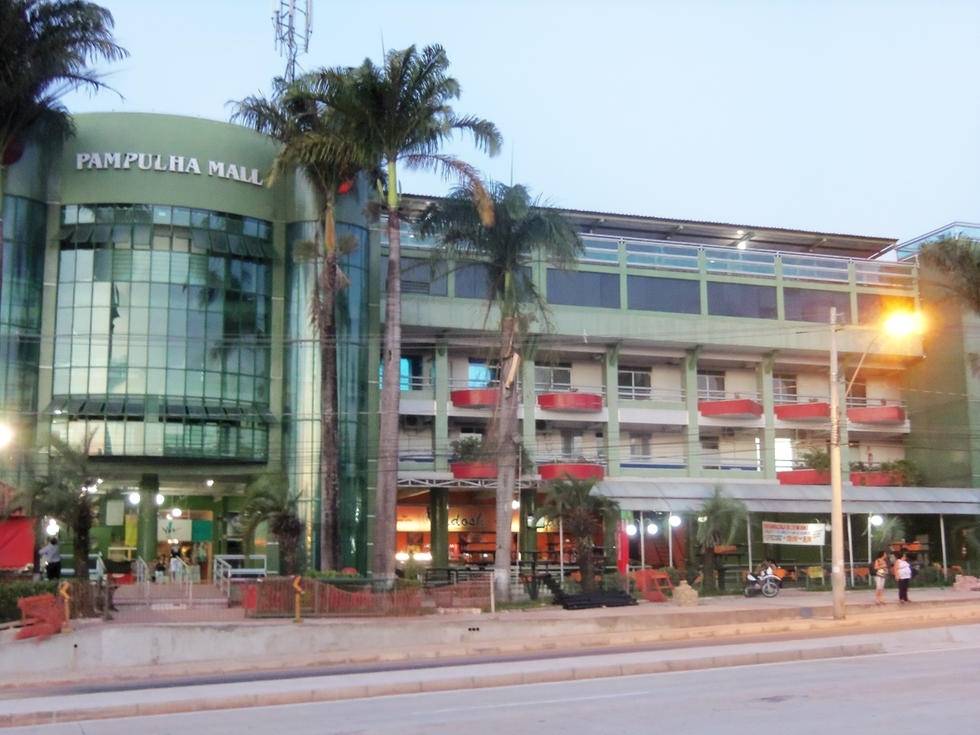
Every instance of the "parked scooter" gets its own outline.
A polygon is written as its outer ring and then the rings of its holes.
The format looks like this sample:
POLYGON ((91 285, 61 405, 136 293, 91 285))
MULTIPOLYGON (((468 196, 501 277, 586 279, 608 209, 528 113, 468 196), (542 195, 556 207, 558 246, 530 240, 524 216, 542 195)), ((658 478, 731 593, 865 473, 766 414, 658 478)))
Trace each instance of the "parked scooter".
POLYGON ((746 585, 744 589, 744 595, 747 597, 761 595, 768 598, 772 598, 778 595, 781 587, 781 580, 775 573, 774 564, 770 562, 766 562, 756 574, 746 573, 746 585))

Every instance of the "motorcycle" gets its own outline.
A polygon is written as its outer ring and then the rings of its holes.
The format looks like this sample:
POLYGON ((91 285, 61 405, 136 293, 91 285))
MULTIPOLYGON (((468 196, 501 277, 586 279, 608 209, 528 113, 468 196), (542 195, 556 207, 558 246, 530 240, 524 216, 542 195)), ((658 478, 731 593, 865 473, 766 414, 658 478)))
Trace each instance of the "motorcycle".
POLYGON ((776 575, 771 567, 767 567, 756 574, 746 573, 746 583, 743 594, 747 597, 761 595, 767 598, 772 598, 778 595, 781 587, 781 580, 776 575))

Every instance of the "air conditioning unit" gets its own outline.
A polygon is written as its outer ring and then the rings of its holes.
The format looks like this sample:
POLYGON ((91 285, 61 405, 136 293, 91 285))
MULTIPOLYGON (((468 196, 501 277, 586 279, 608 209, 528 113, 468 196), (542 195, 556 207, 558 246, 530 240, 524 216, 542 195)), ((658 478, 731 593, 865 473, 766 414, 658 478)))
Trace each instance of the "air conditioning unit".
POLYGON ((539 419, 535 421, 535 427, 536 431, 543 431, 547 430, 547 421, 539 419))
POLYGON ((422 428, 427 426, 432 422, 432 418, 427 416, 408 415, 402 417, 401 423, 403 428, 412 429, 422 428))
POLYGON ((726 437, 734 437, 736 434, 736 428, 726 427, 721 429, 721 436, 726 437))

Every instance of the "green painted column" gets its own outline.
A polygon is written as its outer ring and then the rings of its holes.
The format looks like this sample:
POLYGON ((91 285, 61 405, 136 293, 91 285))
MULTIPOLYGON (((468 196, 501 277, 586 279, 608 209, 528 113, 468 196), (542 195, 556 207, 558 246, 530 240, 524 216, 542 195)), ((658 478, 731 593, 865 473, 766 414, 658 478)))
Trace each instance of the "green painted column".
POLYGON ((430 544, 432 556, 432 568, 445 568, 449 566, 448 514, 449 504, 449 488, 431 488, 429 500, 430 534, 430 544))
POLYGON ((151 565, 157 554, 157 511, 156 496, 159 491, 159 477, 155 474, 143 474, 140 481, 140 499, 137 532, 137 553, 146 563, 151 565))
POLYGON ((614 344, 607 349, 604 364, 604 384, 606 394, 605 398, 608 417, 604 433, 607 467, 607 475, 616 476, 620 474, 620 459, 621 453, 618 402, 618 388, 619 346, 614 344))
POLYGON ((450 397, 448 347, 444 341, 436 345, 433 368, 435 408, 433 446, 435 461, 434 470, 439 471, 449 471, 449 453, 450 455, 448 408, 450 397))
POLYGON ((763 358, 757 369, 759 393, 763 409, 764 427, 761 451, 762 455, 762 473, 765 478, 772 479, 776 478, 775 469, 775 426, 773 376, 774 355, 770 354, 763 358))
MULTIPOLYGON (((537 552, 537 530, 536 525, 528 526, 526 519, 530 516, 537 520, 536 501, 536 488, 521 488, 520 493, 520 500, 519 523, 521 542, 520 546, 522 553, 537 552)), ((528 562, 534 557, 527 557, 528 562)))
POLYGON ((687 437, 687 458, 688 476, 699 477, 702 472, 702 466, 699 421, 697 380, 698 360, 699 350, 695 349, 687 352, 682 362, 683 374, 683 385, 685 393, 685 403, 688 414, 687 437))

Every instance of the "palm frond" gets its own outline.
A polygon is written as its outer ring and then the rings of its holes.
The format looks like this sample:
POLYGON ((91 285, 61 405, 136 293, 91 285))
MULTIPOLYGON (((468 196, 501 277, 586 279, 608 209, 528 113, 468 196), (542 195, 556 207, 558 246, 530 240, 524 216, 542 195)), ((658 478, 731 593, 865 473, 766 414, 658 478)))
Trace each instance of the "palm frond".
POLYGON ((943 277, 934 284, 957 298, 973 311, 980 313, 980 242, 961 237, 943 239, 924 246, 919 255, 920 262, 928 268, 936 269, 943 277))

